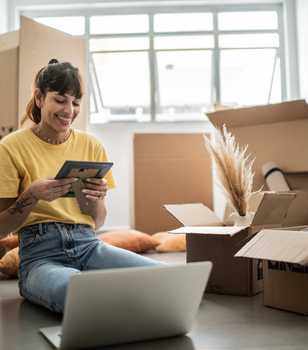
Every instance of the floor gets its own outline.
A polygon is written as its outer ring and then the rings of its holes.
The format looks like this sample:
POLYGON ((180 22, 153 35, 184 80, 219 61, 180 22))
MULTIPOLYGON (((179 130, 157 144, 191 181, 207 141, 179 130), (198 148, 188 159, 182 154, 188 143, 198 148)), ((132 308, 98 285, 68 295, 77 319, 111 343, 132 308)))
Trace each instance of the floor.
MULTIPOLYGON (((187 336, 113 347, 108 348, 115 350, 152 350, 156 349, 163 350, 175 349, 180 350, 260 350, 303 350, 308 348, 308 317, 264 307, 262 303, 262 294, 255 297, 237 297, 207 294, 201 305, 196 321, 192 330, 187 336)), ((0 285, 0 350, 20 350, 53 349, 38 332, 38 328, 56 325, 61 322, 61 317, 22 299, 18 294, 17 280, 1 280, 0 285)), ((171 260, 176 263, 183 262, 183 255, 171 255, 171 260)), ((169 259, 160 255, 152 257, 165 261, 169 259)))

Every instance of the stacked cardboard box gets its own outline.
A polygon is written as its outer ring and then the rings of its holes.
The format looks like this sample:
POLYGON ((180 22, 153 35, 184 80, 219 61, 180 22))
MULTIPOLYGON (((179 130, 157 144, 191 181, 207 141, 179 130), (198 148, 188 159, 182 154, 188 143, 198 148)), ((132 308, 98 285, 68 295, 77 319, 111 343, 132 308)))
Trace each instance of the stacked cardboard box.
POLYGON ((254 169, 255 175, 255 190, 264 184, 262 169, 263 164, 270 161, 275 163, 283 171, 290 189, 296 194, 282 223, 285 228, 281 230, 263 230, 238 252, 239 259, 250 257, 257 259, 263 259, 264 281, 264 305, 301 313, 308 314, 308 275, 307 270, 308 258, 308 232, 302 231, 303 227, 291 228, 293 226, 308 225, 308 151, 308 104, 303 100, 296 100, 272 105, 217 112, 208 115, 214 126, 221 127, 224 123, 242 146, 248 144, 248 151, 255 159, 254 169))
MULTIPOLYGON (((244 227, 235 232, 236 228, 220 227, 221 231, 208 228, 200 231, 200 225, 218 225, 212 215, 199 214, 197 221, 191 211, 193 207, 184 207, 180 210, 172 206, 166 208, 185 226, 180 229, 172 232, 187 232, 187 261, 210 260, 214 261, 214 267, 209 285, 208 291, 242 295, 253 295, 262 289, 261 282, 260 259, 265 259, 262 253, 262 242, 268 246, 270 251, 274 245, 283 250, 290 244, 278 238, 281 231, 273 231, 277 234, 275 242, 263 235, 262 228, 289 227, 303 225, 308 225, 308 151, 308 104, 303 100, 299 100, 264 106, 219 111, 208 114, 210 120, 216 127, 220 128, 225 124, 242 147, 248 145, 248 151, 255 159, 253 170, 255 174, 254 189, 260 189, 264 184, 264 178, 262 172, 262 166, 268 162, 274 162, 283 170, 292 193, 284 193, 266 194, 256 211, 255 217, 249 227, 244 227), (247 256, 239 253, 238 257, 232 256, 260 230, 261 234, 255 237, 263 237, 254 261, 247 259, 246 264, 244 260, 247 256), (264 221, 263 214, 273 219, 264 221)), ((280 256, 278 260, 274 255, 268 255, 269 262, 264 262, 265 285, 265 304, 271 306, 299 312, 308 312, 305 306, 304 295, 308 288, 308 276, 304 267, 288 265, 288 271, 284 271, 283 263, 298 263, 293 258, 288 262, 288 257, 280 256), (281 261, 280 265, 275 264, 271 261, 281 261)), ((284 231, 292 239, 296 240, 298 248, 302 245, 304 253, 308 255, 308 249, 302 241, 307 233, 290 230, 284 231), (300 238, 297 242, 295 231, 300 238)), ((305 265, 306 261, 302 261, 298 264, 305 265)))

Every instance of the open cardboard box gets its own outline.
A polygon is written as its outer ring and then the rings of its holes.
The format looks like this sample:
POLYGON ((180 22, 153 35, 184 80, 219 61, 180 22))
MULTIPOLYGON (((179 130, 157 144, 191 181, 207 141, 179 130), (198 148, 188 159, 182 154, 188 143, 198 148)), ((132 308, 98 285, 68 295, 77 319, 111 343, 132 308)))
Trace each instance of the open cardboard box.
POLYGON ((281 223, 286 215, 291 204, 295 197, 294 193, 285 193, 263 192, 250 203, 250 211, 254 211, 254 215, 250 224, 245 226, 224 226, 221 220, 216 216, 214 212, 201 203, 164 205, 167 211, 177 219, 183 226, 183 227, 170 231, 172 233, 186 233, 187 249, 187 262, 210 260, 214 263, 213 270, 208 284, 207 291, 218 293, 238 295, 252 295, 256 294, 262 290, 262 271, 258 266, 258 261, 234 257, 235 253, 255 234, 264 228, 272 228, 281 226, 281 223))
POLYGON ((308 149, 308 106, 305 100, 297 100, 268 105, 245 108, 224 110, 206 114, 213 125, 220 128, 225 124, 228 130, 234 135, 237 142, 243 147, 248 145, 248 151, 255 160, 253 170, 255 174, 254 181, 254 190, 261 188, 264 184, 264 178, 262 172, 262 166, 268 162, 274 162, 284 173, 287 181, 291 190, 297 193, 296 199, 292 203, 287 215, 282 224, 286 227, 302 225, 308 225, 308 152, 304 151, 308 149))
POLYGON ((236 255, 237 257, 246 258, 263 259, 264 281, 264 305, 272 307, 304 314, 308 315, 308 226, 304 232, 301 227, 279 230, 266 229, 261 231, 246 244, 236 255))

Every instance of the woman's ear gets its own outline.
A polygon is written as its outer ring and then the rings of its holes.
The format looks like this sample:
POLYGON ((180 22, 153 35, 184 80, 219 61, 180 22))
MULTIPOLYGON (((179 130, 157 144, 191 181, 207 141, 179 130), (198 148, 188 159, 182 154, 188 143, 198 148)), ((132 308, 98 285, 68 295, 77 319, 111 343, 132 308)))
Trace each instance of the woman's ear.
POLYGON ((43 96, 38 88, 36 88, 34 92, 34 97, 35 103, 38 108, 41 108, 42 107, 43 97, 43 96))

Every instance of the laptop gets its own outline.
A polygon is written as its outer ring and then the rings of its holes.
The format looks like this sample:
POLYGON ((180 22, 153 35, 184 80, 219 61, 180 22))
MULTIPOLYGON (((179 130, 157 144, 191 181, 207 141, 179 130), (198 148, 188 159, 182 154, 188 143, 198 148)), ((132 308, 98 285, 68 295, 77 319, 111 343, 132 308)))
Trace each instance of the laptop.
POLYGON ((212 262, 194 262, 189 264, 109 269, 82 272, 71 277, 68 288, 62 326, 42 328, 39 330, 56 349, 78 349, 134 342, 168 337, 186 334, 191 328, 199 307, 212 267, 212 262))

